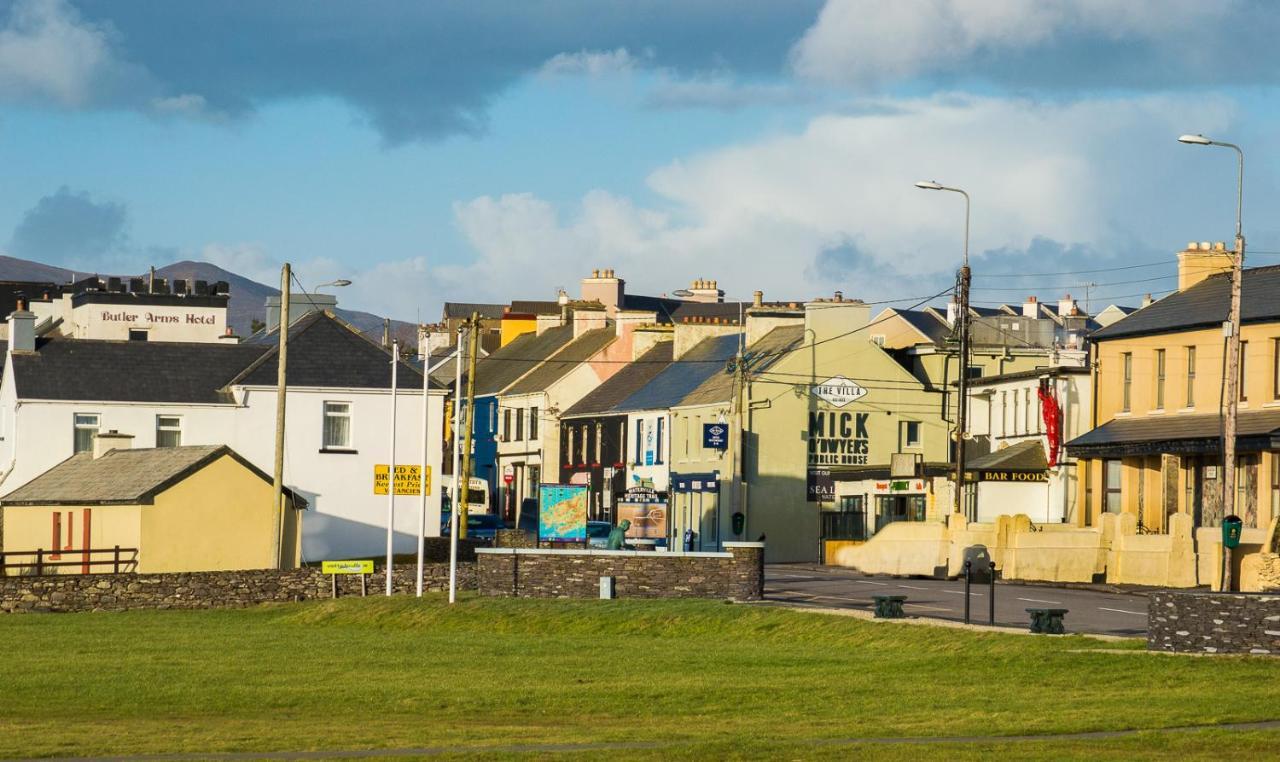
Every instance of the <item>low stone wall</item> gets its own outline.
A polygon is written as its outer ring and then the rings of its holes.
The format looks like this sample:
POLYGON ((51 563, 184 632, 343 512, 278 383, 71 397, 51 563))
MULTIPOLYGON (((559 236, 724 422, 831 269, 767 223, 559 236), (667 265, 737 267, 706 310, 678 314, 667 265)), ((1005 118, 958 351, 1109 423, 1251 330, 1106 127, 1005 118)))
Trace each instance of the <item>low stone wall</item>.
POLYGON ((477 555, 477 582, 481 595, 512 597, 573 598, 598 598, 600 577, 614 577, 616 598, 712 598, 738 600, 760 600, 763 593, 764 543, 725 543, 725 553, 695 553, 585 550, 481 549, 477 555))
MULTIPOLYGON (((324 599, 332 597, 332 579, 317 567, 286 570, 259 570, 150 574, 103 574, 0 578, 0 612, 20 613, 29 612, 118 611, 140 609, 199 609, 244 607, 264 603, 324 599)), ((416 593, 416 565, 407 564, 394 566, 392 580, 394 594, 416 593)), ((449 572, 448 563, 431 563, 424 566, 424 590, 447 591, 449 572)), ((361 595, 361 575, 337 575, 339 596, 361 595)), ((458 564, 458 585, 460 589, 476 589, 476 563, 458 564)), ((382 566, 366 579, 368 595, 382 594, 386 588, 382 566)))
POLYGON ((493 546, 499 548, 537 548, 537 536, 522 529, 501 529, 496 531, 493 546))
POLYGON ((1173 591, 1156 591, 1149 595, 1148 649, 1174 652, 1280 654, 1280 595, 1173 591))

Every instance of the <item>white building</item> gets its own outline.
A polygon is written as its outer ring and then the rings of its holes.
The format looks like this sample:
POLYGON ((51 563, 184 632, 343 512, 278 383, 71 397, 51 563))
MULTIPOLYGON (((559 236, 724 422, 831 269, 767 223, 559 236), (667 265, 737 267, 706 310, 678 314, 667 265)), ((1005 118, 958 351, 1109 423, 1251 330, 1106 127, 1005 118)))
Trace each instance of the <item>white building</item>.
MULTIPOLYGON (((34 315, 15 312, 10 318, 11 334, 0 391, 0 493, 9 493, 76 452, 91 447, 95 434, 112 430, 133 435, 135 447, 211 444, 227 444, 269 474, 273 470, 276 409, 277 334, 267 334, 261 343, 124 342, 59 338, 34 339, 34 315)), ((293 322, 290 328, 284 483, 311 505, 303 519, 303 561, 376 556, 385 551, 387 496, 373 494, 374 465, 389 463, 391 407, 391 354, 327 312, 313 312, 293 322)), ((421 464, 423 455, 422 374, 402 361, 398 366, 396 460, 399 465, 421 464)), ((444 391, 432 388, 427 394, 427 464, 439 475, 444 391)), ((419 497, 397 497, 395 549, 399 552, 414 552, 419 512, 419 497)), ((428 494, 426 536, 439 535, 439 489, 428 494)))
POLYGON ((214 342, 227 340, 228 283, 197 281, 134 278, 126 281, 112 276, 104 280, 95 276, 67 285, 7 283, 3 290, 10 292, 23 291, 22 301, 36 317, 38 333, 81 339, 145 341, 214 342))

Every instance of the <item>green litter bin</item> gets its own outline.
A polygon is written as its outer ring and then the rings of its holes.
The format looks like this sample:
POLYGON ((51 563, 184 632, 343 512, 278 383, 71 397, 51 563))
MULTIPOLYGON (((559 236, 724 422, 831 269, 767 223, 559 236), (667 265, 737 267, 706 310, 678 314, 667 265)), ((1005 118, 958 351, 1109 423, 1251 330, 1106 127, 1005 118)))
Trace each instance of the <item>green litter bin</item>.
POLYGON ((1240 542, 1243 525, 1241 518, 1235 515, 1229 515, 1223 519, 1222 528, 1224 548, 1233 549, 1239 546, 1240 542))

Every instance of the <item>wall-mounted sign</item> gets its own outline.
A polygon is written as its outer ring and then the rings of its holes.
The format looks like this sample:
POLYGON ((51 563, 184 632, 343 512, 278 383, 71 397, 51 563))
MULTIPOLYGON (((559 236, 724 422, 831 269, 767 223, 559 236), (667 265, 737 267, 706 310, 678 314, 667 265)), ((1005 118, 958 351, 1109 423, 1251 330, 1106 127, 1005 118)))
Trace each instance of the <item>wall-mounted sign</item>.
POLYGON ((823 400, 836 407, 842 407, 861 398, 867 394, 867 390, 855 382, 843 376, 836 376, 820 384, 816 384, 811 387, 811 393, 823 400))
POLYGON ((673 492, 687 493, 692 492, 718 492, 720 480, 718 471, 708 473, 701 473, 671 474, 671 488, 673 492))
POLYGON ((503 472, 502 476, 505 484, 511 484, 514 480, 514 466, 509 464, 503 467, 503 472))
POLYGON ((322 561, 322 574, 372 574, 374 569, 374 561, 365 559, 365 560, 322 561))
MULTIPOLYGON (((431 494, 431 466, 424 467, 417 465, 397 465, 395 479, 395 495, 418 495, 425 486, 427 496, 431 494)), ((376 464, 374 468, 374 476, 373 493, 379 495, 387 495, 389 467, 387 464, 376 464)))
POLYGON ((1028 472, 1001 470, 978 470, 977 481, 1014 482, 1048 482, 1048 471, 1028 472))
POLYGON ((185 313, 184 315, 159 314, 148 312, 143 313, 113 312, 103 311, 100 317, 103 322, 143 323, 156 324, 180 324, 213 325, 217 323, 216 316, 212 314, 185 313))
POLYGON ((724 423, 708 423, 703 425, 703 447, 710 449, 723 450, 727 449, 728 441, 727 437, 729 429, 728 425, 724 423))
POLYGON ((835 502, 835 488, 830 469, 821 469, 809 468, 807 474, 807 485, 806 498, 807 502, 835 502))
POLYGON ((924 480, 918 479, 895 479, 886 481, 875 481, 873 487, 873 491, 878 494, 891 493, 921 493, 925 491, 925 484, 924 480))
POLYGON ((809 414, 808 443, 808 463, 810 467, 864 465, 868 464, 869 446, 868 421, 870 413, 816 411, 809 414))

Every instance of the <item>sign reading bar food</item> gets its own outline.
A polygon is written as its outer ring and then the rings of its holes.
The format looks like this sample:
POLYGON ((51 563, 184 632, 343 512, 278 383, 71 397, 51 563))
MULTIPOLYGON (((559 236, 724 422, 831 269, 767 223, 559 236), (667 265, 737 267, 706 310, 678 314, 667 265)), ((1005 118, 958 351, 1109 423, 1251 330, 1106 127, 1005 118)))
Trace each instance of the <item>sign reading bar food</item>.
POLYGON ((586 542, 586 534, 588 488, 584 485, 542 484, 539 490, 539 519, 538 528, 539 540, 586 542))
MULTIPOLYGON (((425 487, 427 496, 431 494, 431 466, 424 467, 417 465, 405 465, 401 464, 396 466, 395 473, 395 495, 419 495, 425 487)), ((377 495, 387 495, 390 469, 387 464, 376 464, 374 468, 374 475, 373 492, 377 495)))
POLYGON ((978 481, 1014 482, 1048 482, 1048 471, 1028 471, 992 470, 984 469, 978 472, 978 481))
POLYGON ((322 573, 333 575, 366 574, 372 574, 374 569, 374 561, 366 559, 360 560, 322 561, 322 573))

